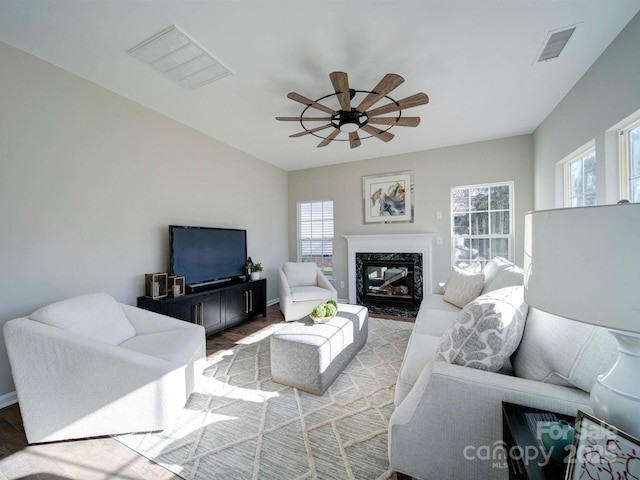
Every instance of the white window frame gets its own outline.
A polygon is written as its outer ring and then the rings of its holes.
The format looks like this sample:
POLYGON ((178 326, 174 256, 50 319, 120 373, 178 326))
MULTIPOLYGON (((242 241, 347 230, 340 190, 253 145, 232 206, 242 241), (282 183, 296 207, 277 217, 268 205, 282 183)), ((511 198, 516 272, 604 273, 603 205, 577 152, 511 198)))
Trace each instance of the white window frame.
POLYGON ((320 256, 320 262, 319 266, 327 278, 332 279, 333 277, 334 233, 335 225, 334 204, 333 200, 326 200, 306 201, 297 203, 297 262, 309 261, 303 258, 303 244, 306 242, 322 242, 322 250, 323 252, 326 244, 331 244, 331 252, 332 263, 330 266, 325 264, 324 260, 324 256, 320 256), (315 235, 313 231, 311 236, 302 237, 302 210, 304 205, 312 205, 315 204, 320 204, 321 211, 320 218, 314 220, 321 223, 320 231, 320 235, 315 235), (325 207, 330 203, 331 207, 330 217, 325 212, 325 207), (330 228, 323 223, 330 221, 330 228))
POLYGON ((620 184, 620 191, 619 200, 626 199, 626 200, 640 202, 640 198, 634 199, 631 198, 631 188, 630 188, 632 180, 638 179, 640 175, 639 175, 631 179, 631 169, 630 165, 631 161, 630 154, 630 132, 636 129, 640 128, 640 117, 619 130, 619 134, 620 184))
MULTIPOLYGON (((513 180, 512 181, 499 182, 469 185, 457 186, 450 188, 450 212, 451 258, 452 267, 456 265, 456 239, 483 240, 507 239, 507 259, 513 262, 514 225, 515 227, 514 214, 514 201, 515 193, 513 180), (455 190, 466 189, 475 189, 496 187, 499 186, 509 186, 509 234, 475 234, 459 235, 455 234, 454 215, 461 213, 454 210, 453 193, 455 190)), ((489 225, 489 233, 491 230, 491 209, 488 209, 489 225)), ((485 262, 491 260, 488 257, 485 262)), ((471 213, 470 206, 468 212, 471 213)), ((484 266, 483 262, 480 266, 484 266)), ((492 254, 489 256, 496 256, 492 254)))
MULTIPOLYGON (((584 206, 584 201, 579 205, 573 205, 573 190, 571 182, 571 168, 574 163, 581 162, 584 166, 584 159, 591 155, 591 154, 596 155, 595 144, 595 140, 593 140, 574 152, 560 162, 563 168, 563 175, 564 205, 566 208, 577 206, 575 207, 584 206)), ((585 196, 584 185, 583 183, 582 200, 585 196)), ((597 205, 597 194, 595 197, 595 205, 597 205)), ((597 184, 597 175, 596 177, 596 186, 597 184)), ((592 193, 596 194, 597 190, 592 193)))

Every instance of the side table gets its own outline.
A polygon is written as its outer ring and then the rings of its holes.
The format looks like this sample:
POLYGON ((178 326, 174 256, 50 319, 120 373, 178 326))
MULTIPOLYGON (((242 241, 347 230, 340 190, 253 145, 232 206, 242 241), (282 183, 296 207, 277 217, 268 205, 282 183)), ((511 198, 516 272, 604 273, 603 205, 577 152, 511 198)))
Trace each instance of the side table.
POLYGON ((506 402, 502 402, 503 434, 503 439, 507 453, 506 461, 509 473, 509 480, 564 480, 567 464, 556 461, 549 457, 543 446, 538 433, 538 422, 543 422, 564 420, 573 425, 575 421, 575 417, 506 402))

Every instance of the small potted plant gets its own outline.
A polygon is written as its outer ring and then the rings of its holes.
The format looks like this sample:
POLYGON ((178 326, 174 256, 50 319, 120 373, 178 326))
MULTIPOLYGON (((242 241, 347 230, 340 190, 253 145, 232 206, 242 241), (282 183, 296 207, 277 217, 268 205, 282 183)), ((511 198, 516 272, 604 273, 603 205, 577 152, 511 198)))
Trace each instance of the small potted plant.
POLYGON ((253 264, 250 267, 251 272, 250 275, 251 280, 258 280, 260 277, 260 272, 264 270, 260 262, 253 264))

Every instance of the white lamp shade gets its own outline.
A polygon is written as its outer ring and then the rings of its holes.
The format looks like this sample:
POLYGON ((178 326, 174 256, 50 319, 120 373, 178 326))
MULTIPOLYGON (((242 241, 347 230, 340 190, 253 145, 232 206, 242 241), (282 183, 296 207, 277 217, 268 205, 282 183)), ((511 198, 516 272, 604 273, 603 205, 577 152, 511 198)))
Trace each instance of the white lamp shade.
POLYGON ((640 332, 640 204, 617 204, 604 206, 559 209, 531 212, 525 215, 525 300, 530 306, 557 315, 582 322, 629 332, 640 332))

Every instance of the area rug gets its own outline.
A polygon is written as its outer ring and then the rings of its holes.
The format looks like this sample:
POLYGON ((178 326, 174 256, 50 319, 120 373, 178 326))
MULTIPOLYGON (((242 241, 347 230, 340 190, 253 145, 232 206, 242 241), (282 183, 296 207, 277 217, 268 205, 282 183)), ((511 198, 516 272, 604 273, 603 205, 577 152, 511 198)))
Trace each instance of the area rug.
POLYGON ((387 425, 392 412, 395 383, 413 323, 370 318, 368 341, 322 397, 272 382, 270 372, 270 336, 281 324, 274 325, 248 338, 232 350, 220 352, 209 360, 200 386, 191 396, 175 426, 158 433, 114 436, 117 440, 187 480, 240 479, 280 480, 285 479, 387 479, 396 477, 389 470, 387 451, 387 425))

